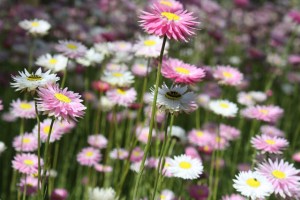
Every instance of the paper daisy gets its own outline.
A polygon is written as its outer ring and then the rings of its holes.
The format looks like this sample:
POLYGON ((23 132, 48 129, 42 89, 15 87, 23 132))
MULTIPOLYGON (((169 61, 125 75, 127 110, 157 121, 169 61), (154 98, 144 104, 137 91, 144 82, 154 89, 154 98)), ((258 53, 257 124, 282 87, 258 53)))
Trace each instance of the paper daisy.
MULTIPOLYGON (((28 154, 23 153, 22 154, 18 154, 15 156, 13 162, 12 160, 13 168, 15 169, 21 173, 30 174, 34 174, 38 173, 38 158, 35 154, 31 154, 27 153, 28 154)), ((40 160, 41 166, 43 165, 43 161, 42 159, 40 160)))
POLYGON ((105 70, 103 75, 101 78, 101 80, 108 83, 113 86, 123 87, 130 86, 133 82, 134 84, 134 77, 130 71, 111 71, 105 70))
POLYGON ((112 150, 109 155, 110 155, 110 158, 115 159, 123 160, 127 158, 129 154, 128 151, 122 148, 116 148, 112 150))
POLYGON ((199 159, 192 158, 189 156, 182 154, 184 155, 176 156, 174 158, 169 161, 168 171, 175 177, 186 179, 196 179, 200 177, 200 176, 203 172, 203 166, 199 159))
POLYGON ((131 69, 131 70, 133 74, 139 77, 144 77, 148 75, 151 71, 152 68, 150 67, 149 66, 147 70, 147 63, 145 62, 140 61, 138 62, 136 61, 133 65, 131 69))
POLYGON ((257 136, 252 138, 251 141, 252 146, 256 149, 263 152, 264 153, 269 152, 267 153, 281 154, 282 152, 288 145, 289 144, 287 140, 283 138, 280 138, 275 136, 261 135, 262 136, 257 136))
POLYGON ((227 100, 211 100, 209 104, 209 108, 216 114, 221 115, 225 117, 235 117, 238 110, 238 107, 233 103, 227 100))
POLYGON ((35 106, 34 102, 32 101, 23 101, 19 99, 15 100, 14 99, 10 105, 11 107, 10 110, 10 114, 11 112, 13 116, 21 118, 31 119, 36 117, 35 106))
POLYGON ((163 190, 162 190, 161 194, 159 196, 158 200, 174 200, 175 198, 175 196, 174 192, 170 191, 172 190, 165 189, 163 190))
POLYGON ((82 43, 74 41, 69 40, 64 40, 63 42, 61 39, 55 47, 56 50, 61 53, 65 56, 72 59, 80 57, 82 57, 86 54, 87 50, 87 49, 82 43))
MULTIPOLYGON (((40 136, 41 142, 47 142, 50 131, 51 119, 46 119, 40 123, 40 136)), ((57 124, 59 123, 58 121, 53 123, 52 129, 49 142, 51 143, 57 141, 61 138, 63 133, 61 127, 57 124)), ((32 131, 36 138, 37 136, 38 138, 38 125, 36 125, 33 129, 32 131)))
MULTIPOLYGON (((192 92, 188 92, 188 87, 186 86, 182 86, 184 87, 177 85, 171 86, 169 90, 168 86, 164 83, 161 88, 158 89, 157 104, 158 108, 164 111, 172 113, 186 112, 187 113, 194 111, 197 107, 197 106, 195 102, 196 95, 192 92)), ((154 88, 151 88, 152 95, 154 95, 154 88)))
POLYGON ((90 66, 96 66, 96 64, 98 64, 102 62, 104 58, 104 55, 100 53, 99 53, 93 48, 92 48, 88 50, 83 57, 80 57, 76 59, 76 62, 82 65, 83 66, 87 67, 90 66))
POLYGON ((144 154, 143 150, 139 147, 135 147, 132 151, 130 158, 130 161, 133 162, 138 162, 142 160, 144 154))
MULTIPOLYGON (((155 58, 159 57, 163 42, 162 39, 156 36, 149 36, 147 37, 140 37, 139 41, 133 46, 134 51, 136 56, 139 57, 151 58, 155 58)), ((166 43, 164 51, 164 55, 167 54, 169 45, 170 44, 166 43)))
POLYGON ((242 111, 241 113, 244 117, 252 119, 255 119, 267 122, 274 123, 282 116, 284 111, 280 107, 272 105, 265 106, 261 106, 257 105, 258 106, 252 106, 247 108, 243 110, 242 111))
POLYGON ((118 89, 114 89, 107 91, 107 98, 113 103, 122 106, 127 107, 132 104, 136 100, 137 96, 137 93, 134 88, 127 89, 123 89, 117 88, 118 89))
POLYGON ((233 86, 236 86, 241 84, 243 79, 243 74, 240 72, 235 68, 228 66, 217 66, 217 68, 213 71, 213 75, 215 79, 219 80, 220 85, 221 84, 233 86))
POLYGON ((24 177, 20 179, 20 183, 17 185, 19 186, 21 191, 24 192, 25 192, 25 184, 26 186, 26 195, 30 195, 35 194, 38 190, 38 178, 36 178, 32 176, 28 176, 24 177))
MULTIPOLYGON (((187 140, 186 134, 185 130, 182 127, 178 126, 174 126, 173 124, 172 128, 171 137, 173 137, 181 142, 186 142, 187 140)), ((170 132, 170 125, 167 129, 168 133, 170 132)))
POLYGON ((293 199, 295 192, 300 192, 300 176, 299 174, 300 170, 295 169, 293 165, 283 161, 282 158, 279 162, 277 159, 273 162, 270 158, 269 160, 265 162, 258 165, 257 170, 260 173, 268 179, 272 184, 274 188, 274 192, 276 195, 280 195, 284 199, 289 197, 293 199))
POLYGON ((86 108, 81 102, 84 100, 80 99, 81 96, 77 93, 71 92, 73 91, 68 91, 67 88, 63 89, 60 89, 58 85, 49 85, 45 88, 40 88, 38 91, 38 97, 39 95, 38 102, 39 110, 44 112, 50 116, 54 116, 60 120, 65 119, 67 120, 72 119, 76 121, 77 116, 78 117, 82 117, 84 115, 84 111, 86 108))
POLYGON ((84 166, 92 166, 96 164, 100 161, 102 156, 101 155, 99 150, 92 147, 85 147, 87 148, 83 148, 77 155, 77 162, 84 166))
POLYGON ((62 71, 67 67, 68 59, 68 58, 64 56, 59 54, 55 55, 54 55, 47 54, 40 56, 35 63, 36 65, 49 69, 54 72, 57 72, 62 71))
POLYGON ((88 192, 89 196, 89 200, 113 200, 117 199, 116 195, 116 191, 115 193, 114 189, 110 188, 101 188, 97 187, 95 188, 89 188, 88 192))
POLYGON ((90 135, 88 138, 88 144, 92 146, 93 147, 101 149, 106 148, 108 141, 105 136, 104 136, 100 134, 96 134, 94 135, 90 135))
MULTIPOLYGON (((146 144, 148 140, 149 130, 149 126, 144 127, 138 126, 136 129, 135 134, 138 140, 139 141, 145 144, 146 144)), ((152 137, 155 137, 156 136, 156 132, 157 131, 153 130, 152 135, 152 137)))
POLYGON ((267 179, 267 178, 257 172, 248 171, 246 172, 240 172, 233 181, 234 182, 233 187, 244 196, 254 200, 262 198, 263 199, 264 199, 272 194, 274 190, 272 185, 267 179))
POLYGON ((195 31, 196 27, 200 22, 197 22, 195 17, 193 17, 192 13, 185 10, 179 10, 173 11, 168 8, 154 5, 149 11, 143 11, 139 18, 141 19, 141 26, 148 34, 152 35, 152 34, 160 37, 165 36, 169 39, 174 39, 179 41, 183 41, 187 42, 189 36, 195 35, 195 31))
POLYGON ((16 88, 16 91, 22 91, 24 90, 29 92, 34 91, 39 87, 44 87, 49 84, 53 84, 57 82, 60 78, 55 75, 57 74, 50 74, 51 71, 49 69, 47 72, 43 73, 40 67, 35 73, 29 73, 25 68, 24 72, 19 72, 20 76, 12 76, 12 77, 14 81, 11 85, 13 88, 16 88))
POLYGON ((274 126, 268 125, 264 125, 260 127, 260 130, 262 134, 271 136, 284 137, 284 135, 285 135, 283 131, 279 129, 274 126))
POLYGON ((99 172, 105 172, 103 173, 111 172, 112 171, 112 167, 107 165, 97 164, 94 165, 95 170, 97 170, 99 172))
POLYGON ((178 10, 182 10, 183 9, 183 5, 178 1, 172 0, 153 0, 153 5, 154 5, 158 7, 163 7, 164 9, 168 9, 174 11, 178 10))
POLYGON ((27 31, 29 33, 33 35, 44 35, 48 33, 48 31, 51 27, 51 26, 47 21, 38 19, 35 19, 31 20, 24 20, 20 22, 19 21, 19 26, 23 29, 27 31))
POLYGON ((16 136, 13 141, 13 146, 16 151, 31 152, 37 150, 38 146, 38 141, 34 134, 29 133, 25 133, 22 135, 16 136))
POLYGON ((238 138, 239 138, 240 134, 240 130, 239 130, 234 127, 228 125, 222 124, 220 126, 220 135, 228 140, 234 140, 238 138))
POLYGON ((174 81, 176 83, 191 84, 196 83, 200 81, 204 78, 205 74, 204 70, 193 65, 187 64, 177 59, 170 58, 168 59, 163 61, 162 65, 162 69, 161 72, 163 76, 174 81))

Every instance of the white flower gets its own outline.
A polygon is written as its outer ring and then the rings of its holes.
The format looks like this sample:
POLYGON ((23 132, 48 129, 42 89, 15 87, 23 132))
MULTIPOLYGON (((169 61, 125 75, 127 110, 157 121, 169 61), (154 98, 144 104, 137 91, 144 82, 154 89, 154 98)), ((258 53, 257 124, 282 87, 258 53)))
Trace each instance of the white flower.
MULTIPOLYGON (((181 142, 185 142, 187 140, 185 130, 182 128, 178 126, 172 126, 172 129, 171 136, 176 138, 180 140, 181 142)), ((168 127, 168 134, 170 130, 170 127, 168 127)))
POLYGON ((237 99, 238 103, 242 104, 240 105, 250 106, 255 105, 255 101, 254 100, 250 94, 245 92, 239 92, 238 95, 237 99))
POLYGON ((63 71, 67 66, 68 60, 68 58, 64 56, 59 54, 52 56, 50 54, 46 54, 41 56, 40 56, 35 63, 40 66, 44 67, 51 70, 55 72, 63 71))
POLYGON ((174 200, 175 199, 175 195, 174 194, 171 190, 166 189, 162 191, 158 199, 159 200, 174 200))
POLYGON ((127 71, 121 72, 123 71, 108 71, 106 70, 105 69, 104 74, 101 79, 102 79, 102 81, 106 82, 113 86, 124 87, 128 86, 134 82, 134 77, 131 72, 127 71))
POLYGON ((102 96, 101 98, 98 106, 100 106, 101 110, 106 112, 107 111, 113 110, 112 109, 115 105, 115 103, 114 103, 107 98, 106 96, 102 96))
POLYGON ((191 158, 191 157, 184 154, 183 155, 177 156, 174 157, 174 159, 170 159, 169 162, 169 164, 167 170, 175 177, 177 177, 185 179, 196 179, 200 177, 200 176, 203 172, 203 166, 200 160, 196 158, 191 158))
POLYGON ((24 20, 20 22, 19 21, 19 26, 25 30, 29 33, 33 35, 43 35, 47 34, 47 33, 51 26, 48 22, 44 20, 34 19, 32 20, 24 20))
POLYGON ((249 94, 256 102, 262 102, 266 100, 267 99, 267 95, 263 92, 257 91, 250 91, 249 94))
POLYGON ((238 110, 237 105, 227 100, 211 100, 209 104, 209 108, 215 113, 226 117, 232 117, 236 116, 236 114, 238 110))
POLYGON ((272 194, 274 190, 272 185, 267 179, 267 178, 261 175, 257 172, 248 171, 246 172, 243 171, 239 173, 233 181, 234 182, 233 187, 243 195, 250 198, 254 200, 259 199, 264 199, 272 194))
POLYGON ((0 143, 0 155, 6 150, 6 146, 1 140, 0 143))
POLYGON ((105 56, 107 56, 111 54, 110 49, 109 51, 107 43, 97 43, 95 44, 94 45, 94 49, 98 52, 105 56))
POLYGON ((97 64, 101 63, 103 61, 104 57, 104 55, 100 53, 96 52, 97 51, 93 48, 89 49, 86 53, 84 57, 80 57, 76 59, 76 62, 82 65, 87 67, 88 66, 95 66, 97 64))
POLYGON ((89 200, 115 200, 117 199, 116 195, 116 192, 111 187, 109 188, 101 188, 98 187, 94 188, 89 188, 89 200))
MULTIPOLYGON (((144 57, 149 58, 153 57, 154 58, 159 57, 163 42, 162 39, 156 36, 150 36, 148 37, 140 37, 139 41, 133 46, 133 50, 134 50, 136 56, 144 57)), ((167 50, 169 45, 166 43, 164 54, 167 54, 167 50)))
POLYGON ((50 70, 44 73, 42 71, 40 67, 36 72, 31 74, 25 69, 24 72, 19 72, 20 76, 12 76, 12 77, 15 82, 10 85, 15 88, 16 88, 16 91, 23 90, 31 91, 35 91, 37 88, 38 87, 43 87, 49 84, 52 84, 58 81, 60 78, 55 75, 57 74, 50 74, 50 70))

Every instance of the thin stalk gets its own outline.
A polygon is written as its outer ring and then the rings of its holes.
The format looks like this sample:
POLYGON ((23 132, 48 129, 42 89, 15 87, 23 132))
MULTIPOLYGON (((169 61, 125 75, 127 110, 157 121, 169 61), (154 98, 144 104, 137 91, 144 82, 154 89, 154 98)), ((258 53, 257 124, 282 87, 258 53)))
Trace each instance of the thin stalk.
POLYGON ((41 148, 40 132, 40 119, 38 113, 37 102, 35 99, 35 107, 36 117, 38 128, 38 199, 41 199, 40 183, 41 179, 41 165, 40 161, 41 157, 40 146, 41 148))
POLYGON ((63 75, 63 79, 61 84, 61 88, 64 88, 66 82, 67 74, 67 66, 64 70, 63 75))
POLYGON ((27 176, 25 173, 25 184, 23 194, 22 200, 25 200, 26 198, 27 184, 26 180, 27 176))
POLYGON ((244 160, 245 162, 250 149, 250 142, 251 138, 255 135, 255 131, 256 131, 258 125, 258 121, 256 120, 255 119, 252 123, 251 129, 250 131, 250 135, 247 143, 245 149, 244 156, 244 160))

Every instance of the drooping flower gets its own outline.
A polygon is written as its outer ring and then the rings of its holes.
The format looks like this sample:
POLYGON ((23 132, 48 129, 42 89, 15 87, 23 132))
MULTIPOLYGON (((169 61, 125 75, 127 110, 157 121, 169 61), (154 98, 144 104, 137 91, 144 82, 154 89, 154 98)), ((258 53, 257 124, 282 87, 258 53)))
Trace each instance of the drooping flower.
POLYGON ((11 104, 10 112, 13 116, 21 118, 31 119, 36 117, 35 106, 33 101, 23 101, 19 99, 15 100, 13 100, 11 104))
POLYGON ((87 148, 83 148, 77 155, 77 160, 81 165, 86 166, 92 166, 98 163, 101 159, 101 155, 99 150, 92 147, 85 147, 87 148))
POLYGON ((69 40, 65 40, 63 41, 61 40, 57 42, 60 43, 56 45, 55 48, 57 51, 61 53, 65 56, 71 59, 72 59, 84 56, 87 51, 87 49, 82 43, 74 41, 69 40))
POLYGON ((288 142, 286 139, 277 137, 276 136, 260 135, 262 136, 257 136, 251 139, 251 142, 254 148, 265 153, 265 152, 277 154, 281 154, 283 149, 287 147, 289 143, 288 142))
POLYGON ((215 79, 219 80, 220 85, 221 84, 233 86, 236 86, 241 84, 243 79, 243 75, 240 71, 235 68, 228 66, 217 66, 217 68, 213 71, 213 75, 215 79))
MULTIPOLYGON (((133 46, 134 51, 136 56, 140 57, 151 58, 156 58, 160 56, 160 52, 162 47, 162 39, 156 36, 150 36, 146 37, 140 37, 139 41, 133 46)), ((164 55, 167 54, 169 45, 167 42, 164 49, 164 55)))
POLYGON ((23 29, 27 31, 28 33, 33 35, 35 36, 40 35, 44 35, 48 33, 48 31, 51 27, 51 26, 47 21, 38 19, 35 19, 31 20, 24 20, 20 22, 19 21, 19 26, 23 29))
POLYGON ((233 103, 227 100, 211 100, 209 104, 209 108, 215 113, 219 115, 221 115, 225 117, 232 117, 236 116, 238 109, 238 107, 233 103))
POLYGON ((173 125, 172 127, 172 131, 171 132, 171 128, 169 125, 167 129, 168 133, 169 134, 177 140, 181 142, 186 142, 187 140, 186 133, 184 129, 182 127, 173 125))
POLYGON ((256 105, 258 106, 252 106, 245 109, 241 112, 242 115, 247 118, 260 120, 263 121, 273 123, 277 121, 283 114, 284 111, 280 107, 272 105, 264 106, 256 105))
POLYGON ((122 106, 127 107, 132 104, 136 100, 137 94, 136 90, 134 88, 126 89, 116 88, 118 89, 114 89, 107 91, 107 95, 106 93, 108 100, 109 100, 113 103, 122 106))
POLYGON ((38 142, 37 137, 34 136, 34 134, 29 133, 25 133, 22 135, 16 136, 13 141, 13 147, 14 147, 16 151, 31 152, 37 150, 38 146, 38 142))
POLYGON ((57 72, 62 71, 67 67, 68 59, 68 58, 64 56, 59 54, 55 55, 46 54, 41 56, 40 56, 35 63, 36 65, 52 70, 53 72, 57 72))
MULTIPOLYGON (((30 174, 36 174, 38 171, 38 158, 35 154, 23 153, 22 154, 18 154, 15 156, 13 162, 12 160, 13 168, 15 169, 21 173, 30 174)), ((42 159, 40 160, 41 166, 43 165, 43 161, 42 159)))

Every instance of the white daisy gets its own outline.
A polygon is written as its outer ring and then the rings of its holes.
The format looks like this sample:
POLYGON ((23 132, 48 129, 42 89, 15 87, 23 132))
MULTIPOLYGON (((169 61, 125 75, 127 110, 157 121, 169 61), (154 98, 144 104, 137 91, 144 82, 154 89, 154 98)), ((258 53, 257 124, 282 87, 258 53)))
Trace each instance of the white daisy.
POLYGON ((31 74, 25 69, 24 72, 19 72, 20 76, 12 76, 14 83, 11 83, 11 86, 17 89, 15 90, 17 91, 21 90, 34 91, 38 88, 36 87, 41 87, 45 86, 49 84, 52 84, 58 81, 60 78, 55 75, 57 74, 50 74, 50 70, 44 73, 42 71, 40 67, 36 72, 31 74))
POLYGON ((19 26, 25 30, 29 33, 33 35, 43 35, 47 34, 49 29, 50 29, 51 25, 46 21, 44 20, 34 19, 32 20, 24 20, 20 22, 19 21, 19 26))
MULTIPOLYGON (((187 113, 191 112, 197 108, 197 104, 195 102, 196 95, 192 92, 187 92, 188 88, 187 86, 182 86, 184 87, 177 85, 171 86, 170 90, 165 83, 164 83, 161 88, 158 89, 157 104, 157 105, 161 110, 166 111, 172 113, 177 113, 183 111, 187 113)), ((154 95, 154 88, 151 88, 152 95, 154 95)))
POLYGON ((114 103, 107 98, 107 96, 102 96, 98 104, 98 105, 101 109, 101 110, 105 112, 109 111, 113 110, 112 109, 115 105, 115 103, 114 103))
POLYGON ((267 98, 267 97, 266 93, 258 91, 250 91, 249 94, 256 102, 262 102, 266 100, 267 98))
POLYGON ((119 71, 108 71, 106 70, 105 69, 104 74, 101 79, 102 79, 102 81, 106 82, 113 86, 124 87, 131 85, 134 81, 134 77, 130 71, 123 71, 125 72, 119 71))
POLYGON ((86 53, 84 57, 80 57, 76 59, 76 62, 84 66, 95 66, 97 64, 101 63, 103 61, 104 57, 104 55, 100 53, 96 52, 97 51, 93 48, 89 49, 86 53))
POLYGON ((116 192, 111 187, 109 188, 101 188, 98 187, 94 188, 89 188, 89 200, 115 200, 117 199, 116 194, 116 192))
MULTIPOLYGON (((174 137, 182 142, 185 142, 187 140, 186 133, 184 129, 178 126, 172 126, 172 129, 171 136, 174 137)), ((170 127, 168 127, 168 132, 170 131, 170 127)))
POLYGON ((107 43, 101 43, 103 42, 94 44, 94 46, 93 46, 96 51, 100 53, 106 57, 110 55, 111 53, 108 47, 107 43))
MULTIPOLYGON (((162 40, 162 39, 156 36, 151 36, 147 37, 140 37, 139 41, 133 46, 133 50, 134 50, 136 56, 144 57, 149 58, 153 57, 154 58, 158 57, 160 54, 161 49, 163 41, 162 40)), ((167 42, 166 44, 164 54, 167 54, 168 46, 169 46, 167 42)))
POLYGON ((55 72, 63 71, 67 66, 68 60, 68 58, 62 55, 58 54, 53 56, 49 54, 45 54, 45 55, 40 56, 35 63, 36 65, 44 67, 51 70, 55 72))
POLYGON ((215 113, 219 115, 221 115, 225 117, 232 117, 236 116, 237 110, 238 112, 238 107, 233 103, 227 100, 211 100, 209 104, 209 108, 215 113))
POLYGON ((175 199, 175 195, 171 190, 165 189, 161 192, 161 193, 158 199, 159 200, 173 200, 175 199))
POLYGON ((200 160, 196 158, 191 158, 191 157, 184 154, 183 154, 179 156, 175 156, 174 159, 170 159, 169 161, 168 170, 174 177, 177 177, 185 179, 196 179, 200 177, 200 176, 203 172, 203 166, 200 160))
POLYGON ((248 172, 243 171, 236 175, 236 179, 233 180, 234 184, 233 185, 234 188, 243 195, 250 198, 254 200, 259 199, 264 199, 272 194, 274 190, 272 184, 268 181, 266 177, 263 176, 257 172, 247 171, 248 172))

